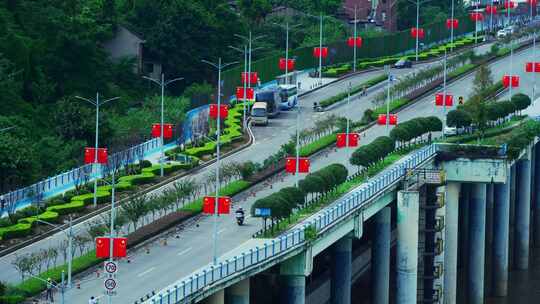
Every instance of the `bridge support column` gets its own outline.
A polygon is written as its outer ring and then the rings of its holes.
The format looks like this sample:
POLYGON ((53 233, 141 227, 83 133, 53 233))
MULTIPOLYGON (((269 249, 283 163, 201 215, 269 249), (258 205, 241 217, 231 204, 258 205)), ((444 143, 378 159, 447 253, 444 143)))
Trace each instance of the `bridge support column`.
POLYGON ((282 293, 282 299, 281 303, 290 304, 305 304, 305 297, 306 281, 304 275, 287 275, 283 276, 283 280, 282 293))
POLYGON ((204 300, 204 303, 207 304, 224 304, 225 302, 225 293, 223 289, 222 289, 213 294, 204 300))
POLYGON ((351 288, 352 280, 351 276, 352 272, 351 262, 352 256, 352 237, 345 236, 332 246, 332 261, 331 296, 331 303, 336 304, 351 304, 351 288))
POLYGON ((530 190, 531 180, 531 167, 530 160, 526 159, 522 159, 517 162, 517 183, 516 185, 518 189, 515 212, 516 221, 515 248, 515 265, 516 269, 523 270, 528 269, 529 257, 530 218, 530 201, 531 194, 530 190))
POLYGON ((534 149, 535 153, 534 164, 535 168, 534 181, 534 213, 533 217, 534 221, 533 223, 534 227, 534 243, 535 247, 540 247, 540 143, 537 143, 534 149))
POLYGON ((468 275, 467 281, 469 289, 468 288, 468 304, 484 304, 484 286, 485 254, 485 240, 486 218, 486 184, 474 183, 471 187, 471 198, 469 206, 470 213, 469 226, 469 252, 468 275))
POLYGON ((444 259, 444 303, 449 304, 453 304, 457 303, 456 295, 457 285, 457 270, 458 248, 458 234, 459 212, 459 199, 460 183, 453 182, 449 182, 446 186, 446 196, 445 200, 446 208, 445 228, 444 259))
POLYGON ((493 294, 496 296, 507 296, 508 281, 509 237, 510 198, 510 173, 505 184, 495 184, 494 188, 494 200, 493 251, 492 270, 493 294))
POLYGON ((470 201, 471 183, 461 183, 461 194, 459 202, 459 223, 458 230, 459 235, 458 244, 458 252, 459 256, 458 261, 458 267, 462 269, 466 269, 468 262, 468 253, 469 215, 470 211, 469 209, 470 201))
POLYGON ((225 291, 225 298, 227 304, 250 304, 250 280, 251 279, 247 278, 229 287, 225 291))
POLYGON ((391 233, 391 207, 385 207, 375 215, 375 229, 374 240, 372 248, 372 304, 389 304, 389 287, 390 255, 391 233))
POLYGON ((491 265, 493 265, 492 261, 493 255, 492 256, 493 240, 493 227, 494 193, 494 183, 487 183, 486 186, 486 240, 485 275, 485 293, 489 296, 492 292, 492 269, 491 265))
POLYGON ((397 198, 397 263, 396 293, 397 297, 397 303, 404 304, 417 304, 418 249, 419 206, 419 191, 399 191, 397 198))

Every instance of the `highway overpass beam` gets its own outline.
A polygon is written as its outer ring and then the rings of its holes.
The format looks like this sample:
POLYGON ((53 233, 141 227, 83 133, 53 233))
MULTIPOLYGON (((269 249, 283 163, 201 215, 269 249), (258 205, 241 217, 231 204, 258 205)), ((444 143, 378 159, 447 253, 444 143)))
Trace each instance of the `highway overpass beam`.
POLYGON ((475 183, 471 185, 471 198, 469 206, 469 243, 468 250, 469 248, 468 277, 468 285, 469 289, 468 294, 469 299, 468 304, 484 304, 484 283, 485 253, 486 212, 486 185, 482 183, 475 183))
POLYGON ((352 238, 346 235, 333 245, 332 250, 332 263, 331 294, 331 303, 336 304, 351 304, 351 282, 352 268, 351 264, 352 254, 352 238))
POLYGON ((251 279, 247 278, 229 287, 225 291, 225 296, 226 304, 250 304, 250 280, 251 279))
POLYGON ((528 269, 529 257, 530 218, 531 178, 531 164, 529 159, 522 159, 517 162, 517 183, 516 185, 518 189, 515 212, 516 227, 515 236, 515 265, 516 269, 523 270, 528 269))
POLYGON ((397 303, 404 304, 417 304, 418 251, 418 238, 419 216, 419 191, 398 191, 397 210, 397 268, 396 287, 397 303))
POLYGON ((457 285, 457 275, 458 243, 459 206, 459 201, 460 183, 454 182, 449 182, 446 186, 446 211, 445 226, 444 259, 444 303, 449 304, 453 304, 457 303, 456 295, 457 285))
POLYGON ((507 296, 508 280, 509 240, 509 228, 510 206, 510 175, 508 175, 506 184, 494 184, 494 201, 493 252, 493 281, 493 294, 496 296, 507 296))
POLYGON ((378 212, 375 216, 375 231, 372 252, 372 303, 375 304, 389 304, 389 287, 390 255, 391 233, 391 207, 385 207, 378 212))
POLYGON ((204 300, 203 303, 208 304, 225 304, 225 293, 223 289, 216 292, 204 300))

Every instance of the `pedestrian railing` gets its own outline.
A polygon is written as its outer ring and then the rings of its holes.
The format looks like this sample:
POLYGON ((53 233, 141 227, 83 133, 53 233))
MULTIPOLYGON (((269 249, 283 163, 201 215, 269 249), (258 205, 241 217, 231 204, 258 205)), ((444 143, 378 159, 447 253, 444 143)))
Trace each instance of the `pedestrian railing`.
POLYGON ((403 162, 392 166, 387 171, 376 178, 359 186, 341 198, 335 205, 327 207, 320 211, 318 216, 306 221, 300 228, 294 229, 287 234, 267 241, 261 246, 256 246, 218 264, 209 266, 170 286, 161 291, 144 303, 161 304, 175 304, 204 290, 216 283, 238 275, 293 251, 305 244, 305 230, 309 227, 314 227, 318 233, 337 224, 343 219, 364 207, 369 200, 405 177, 407 170, 415 168, 435 155, 439 148, 438 144, 432 144, 416 151, 405 158, 403 162))
MULTIPOLYGON (((95 178, 102 177, 98 172, 92 172, 92 164, 87 164, 64 173, 51 177, 32 185, 0 195, 0 198, 4 199, 5 204, 2 208, 2 212, 6 210, 16 210, 29 204, 34 200, 52 196, 72 188, 78 183, 85 183, 95 178)), ((119 163, 128 164, 139 160, 152 153, 159 147, 160 139, 156 138, 132 147, 126 150, 114 154, 109 157, 109 163, 114 163, 115 165, 119 163)))

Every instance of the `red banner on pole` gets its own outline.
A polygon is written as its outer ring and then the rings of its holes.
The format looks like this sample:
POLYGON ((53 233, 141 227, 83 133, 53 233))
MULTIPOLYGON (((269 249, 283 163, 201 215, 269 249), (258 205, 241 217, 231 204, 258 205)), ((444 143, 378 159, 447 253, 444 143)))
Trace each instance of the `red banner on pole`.
POLYGON ((525 68, 526 72, 532 73, 531 72, 539 73, 540 71, 540 62, 527 62, 525 68))
POLYGON ((483 14, 478 12, 472 12, 474 13, 470 13, 470 17, 472 21, 479 22, 477 21, 482 21, 484 18, 483 14))
MULTIPOLYGON (((299 173, 307 173, 309 172, 310 164, 309 158, 304 157, 300 157, 299 160, 299 173)), ((296 157, 290 157, 286 158, 286 163, 285 165, 287 174, 288 173, 293 173, 293 175, 296 171, 296 157)))
POLYGON ((458 19, 447 19, 446 21, 446 25, 448 29, 457 29, 459 24, 459 23, 458 19))
MULTIPOLYGON (((230 197, 224 196, 218 198, 218 214, 229 214, 230 212, 230 208, 232 200, 230 197)), ((203 213, 206 214, 214 214, 215 212, 215 196, 206 196, 203 200, 203 213)))
POLYGON ((322 58, 326 58, 328 55, 328 48, 326 47, 322 47, 322 49, 318 47, 315 47, 313 52, 313 56, 317 58, 322 57, 322 58))
MULTIPOLYGON (((95 158, 96 148, 86 147, 85 149, 84 156, 84 160, 85 164, 88 164, 95 163, 95 158)), ((108 152, 107 148, 98 148, 97 151, 97 163, 103 164, 107 164, 108 160, 108 152)))
MULTIPOLYGON (((173 125, 171 124, 164 124, 163 136, 165 139, 169 139, 173 137, 173 125)), ((155 123, 152 125, 152 129, 151 133, 153 138, 160 138, 161 136, 161 124, 157 123, 155 123)))
POLYGON ((504 3, 504 8, 507 9, 512 9, 516 7, 516 3, 512 1, 506 0, 504 3))
POLYGON ((113 257, 118 258, 126 257, 127 255, 127 238, 123 238, 117 237, 119 238, 114 238, 113 243, 113 257))
POLYGON ((347 41, 348 46, 351 47, 355 47, 353 46, 360 47, 361 47, 363 42, 362 38, 360 37, 356 37, 356 39, 353 37, 349 37, 347 41))
POLYGON ((412 38, 416 38, 423 39, 425 36, 424 30, 423 28, 419 28, 413 27, 411 30, 411 34, 412 38))
MULTIPOLYGON (((437 106, 443 106, 443 100, 444 94, 442 93, 437 93, 435 97, 435 102, 437 106)), ((453 96, 448 94, 446 94, 446 100, 444 104, 446 106, 452 106, 453 104, 453 96)))
POLYGON ((490 5, 486 5, 485 10, 487 14, 497 14, 497 6, 493 5, 494 6, 490 5))
POLYGON ((293 71, 295 67, 295 61, 294 59, 290 59, 286 60, 285 58, 280 58, 279 61, 279 69, 281 70, 285 70, 287 66, 287 69, 289 71, 293 71), (286 64, 287 62, 287 65, 286 64))
MULTIPOLYGON (((97 258, 110 258, 110 237, 99 237, 95 239, 96 255, 97 258)), ((118 237, 113 239, 113 257, 116 258, 127 257, 127 238, 118 237)))
MULTIPOLYGON (((246 99, 249 100, 253 100, 254 98, 254 88, 245 88, 246 96, 245 100, 246 99)), ((243 100, 244 98, 244 87, 237 87, 236 92, 236 96, 237 100, 243 100)))
POLYGON ((257 72, 245 73, 247 72, 242 72, 241 74, 241 78, 242 84, 247 82, 248 80, 249 82, 249 84, 257 84, 258 80, 258 76, 257 72), (249 77, 247 77, 248 75, 249 73, 249 77))
MULTIPOLYGON (((210 104, 209 109, 209 114, 210 118, 215 119, 219 118, 218 117, 218 109, 217 104, 210 104)), ((220 119, 224 119, 227 118, 228 114, 228 107, 229 106, 221 104, 223 105, 220 105, 220 114, 219 112, 220 119)))
POLYGON ((360 134, 356 133, 348 133, 350 134, 344 133, 337 133, 336 145, 338 148, 342 148, 347 147, 347 136, 348 138, 348 147, 357 147, 359 142, 360 134))
MULTIPOLYGON (((378 118, 377 123, 380 125, 386 125, 386 119, 387 121, 386 114, 380 114, 378 118)), ((390 114, 389 125, 397 125, 397 115, 395 114, 390 114)))
POLYGON ((504 75, 502 80, 503 84, 504 87, 507 88, 511 86, 513 88, 519 87, 519 80, 520 82, 519 76, 514 75, 510 76, 508 75, 504 75))

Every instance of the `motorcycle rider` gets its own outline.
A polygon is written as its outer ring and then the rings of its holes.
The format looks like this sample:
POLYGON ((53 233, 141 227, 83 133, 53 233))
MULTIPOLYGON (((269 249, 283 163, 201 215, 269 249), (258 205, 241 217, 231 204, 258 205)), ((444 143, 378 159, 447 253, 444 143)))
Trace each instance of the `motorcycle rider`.
POLYGON ((236 216, 238 224, 241 225, 243 224, 245 216, 245 213, 242 207, 239 207, 236 211, 236 216))

